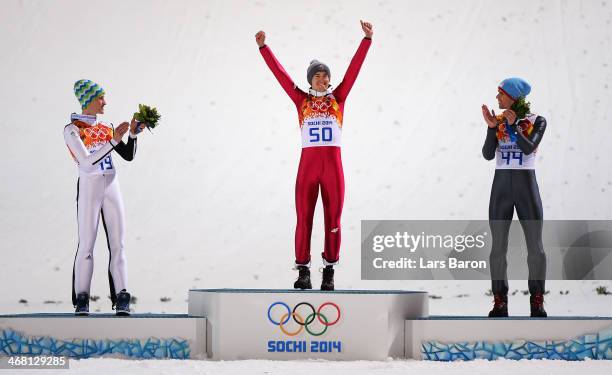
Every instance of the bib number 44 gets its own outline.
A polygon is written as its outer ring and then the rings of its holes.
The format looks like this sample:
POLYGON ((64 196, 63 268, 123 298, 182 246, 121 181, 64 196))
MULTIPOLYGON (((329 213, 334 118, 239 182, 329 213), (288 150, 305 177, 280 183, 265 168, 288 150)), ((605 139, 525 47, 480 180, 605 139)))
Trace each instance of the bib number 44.
POLYGON ((328 127, 313 127, 309 128, 309 135, 310 137, 309 142, 318 142, 322 141, 324 142, 328 142, 332 141, 332 128, 328 127))
POLYGON ((523 153, 521 152, 501 152, 501 158, 506 161, 507 166, 511 163, 511 160, 518 160, 518 164, 521 165, 523 164, 523 153))

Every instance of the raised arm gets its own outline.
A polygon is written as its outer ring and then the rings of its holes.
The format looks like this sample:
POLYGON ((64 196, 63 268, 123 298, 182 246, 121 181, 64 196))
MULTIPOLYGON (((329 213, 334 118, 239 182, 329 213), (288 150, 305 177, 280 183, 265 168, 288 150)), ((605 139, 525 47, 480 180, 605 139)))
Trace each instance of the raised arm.
POLYGON ((115 151, 126 161, 132 161, 135 157, 137 146, 137 137, 131 134, 130 133, 127 144, 122 141, 114 147, 115 151))
POLYGON ((534 124, 533 130, 529 136, 525 136, 517 127, 517 124, 510 125, 511 130, 514 132, 517 137, 517 143, 519 147, 524 154, 528 155, 535 151, 539 144, 544 134, 546 127, 546 121, 544 117, 538 116, 537 117, 534 124))
POLYGON ((482 151, 483 157, 487 160, 492 160, 495 156, 495 152, 497 148, 498 142, 496 134, 497 130, 494 128, 487 128, 487 132, 484 144, 483 143, 482 151))
POLYGON ((497 119, 494 111, 489 111, 488 107, 483 104, 481 109, 484 119, 487 124, 487 132, 484 144, 483 143, 482 151, 483 157, 487 160, 492 160, 495 156, 495 152, 497 148, 498 144, 497 135, 497 119))
POLYGON ((64 139, 69 149, 79 164, 83 164, 94 165, 104 158, 118 145, 122 137, 128 129, 129 124, 126 123, 119 126, 115 131, 115 133, 112 139, 98 150, 92 153, 89 152, 83 143, 80 137, 78 128, 73 124, 67 125, 64 129, 64 139))
POLYGON ((112 140, 99 149, 92 153, 89 153, 85 146, 80 138, 78 129, 74 124, 69 124, 64 129, 64 139, 70 151, 79 164, 86 165, 84 164, 93 165, 97 163, 113 150, 113 148, 117 143, 113 140, 112 140))
POLYGON ((256 34, 256 40, 261 54, 269 68, 272 72, 277 80, 296 106, 299 105, 304 94, 295 84, 291 78, 274 55, 269 47, 265 43, 265 32, 261 31, 256 34))
POLYGON ((362 40, 355 54, 352 59, 341 83, 336 88, 334 91, 334 95, 338 101, 345 101, 352 87, 355 82, 368 51, 372 41, 373 30, 371 23, 361 21, 361 26, 366 36, 362 40))
POLYGON ((137 146, 137 135, 136 131, 138 130, 142 131, 146 125, 142 124, 139 124, 133 116, 131 121, 129 135, 127 144, 122 141, 114 147, 115 151, 126 161, 132 161, 135 157, 137 146))

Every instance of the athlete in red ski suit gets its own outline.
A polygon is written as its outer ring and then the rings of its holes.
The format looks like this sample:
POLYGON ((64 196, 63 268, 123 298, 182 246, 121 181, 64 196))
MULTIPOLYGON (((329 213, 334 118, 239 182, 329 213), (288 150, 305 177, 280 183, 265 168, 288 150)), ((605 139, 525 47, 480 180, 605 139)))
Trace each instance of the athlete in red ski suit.
POLYGON ((307 93, 299 89, 275 57, 269 46, 263 44, 260 48, 260 52, 269 68, 297 108, 302 137, 302 150, 296 182, 295 193, 297 220, 295 236, 295 265, 310 265, 310 246, 314 211, 320 187, 324 210, 325 232, 325 247, 322 255, 325 266, 338 263, 341 240, 341 218, 344 196, 344 178, 341 157, 341 145, 342 123, 345 101, 357 77, 372 41, 367 33, 353 58, 341 83, 333 91, 329 87, 323 92, 312 89, 307 93))

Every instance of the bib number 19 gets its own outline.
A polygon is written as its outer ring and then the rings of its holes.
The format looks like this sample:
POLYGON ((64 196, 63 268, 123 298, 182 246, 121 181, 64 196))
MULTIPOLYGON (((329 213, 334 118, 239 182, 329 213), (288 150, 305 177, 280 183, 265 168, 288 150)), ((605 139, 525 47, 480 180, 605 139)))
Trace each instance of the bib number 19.
POLYGON ((310 138, 309 141, 312 142, 320 142, 318 141, 328 142, 332 141, 332 129, 329 127, 321 127, 323 128, 311 127, 313 128, 309 128, 309 134, 310 138))
POLYGON ((108 170, 113 169, 112 160, 110 155, 107 156, 107 157, 103 159, 100 163, 100 166, 101 170, 108 170))

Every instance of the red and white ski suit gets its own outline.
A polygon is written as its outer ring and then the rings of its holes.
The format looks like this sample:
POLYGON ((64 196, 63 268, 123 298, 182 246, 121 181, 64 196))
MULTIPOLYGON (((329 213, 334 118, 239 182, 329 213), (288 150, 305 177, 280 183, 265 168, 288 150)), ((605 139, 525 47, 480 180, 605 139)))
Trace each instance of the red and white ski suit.
POLYGON ((344 177, 341 158, 341 146, 342 124, 345 101, 357 77, 372 40, 365 37, 361 42, 348 68, 342 81, 333 91, 329 90, 323 93, 310 89, 309 94, 299 89, 275 57, 267 44, 259 49, 266 63, 278 81, 294 103, 297 109, 302 137, 302 151, 296 180, 295 197, 297 220, 295 236, 295 265, 310 265, 310 246, 314 211, 320 188, 324 208, 325 236, 325 246, 322 254, 324 265, 334 264, 338 263, 341 240, 341 218, 344 196, 344 177))

